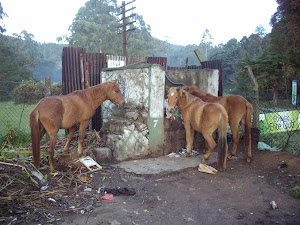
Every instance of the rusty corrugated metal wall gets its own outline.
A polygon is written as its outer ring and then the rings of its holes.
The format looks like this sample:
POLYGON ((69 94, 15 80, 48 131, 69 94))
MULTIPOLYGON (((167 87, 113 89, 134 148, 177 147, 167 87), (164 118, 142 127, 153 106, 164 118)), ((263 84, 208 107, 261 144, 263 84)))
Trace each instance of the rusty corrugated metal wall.
MULTIPOLYGON (((95 85, 100 84, 101 78, 100 76, 102 68, 107 68, 106 54, 100 53, 86 53, 84 49, 80 48, 64 47, 62 55, 62 86, 64 95, 68 94, 76 90, 82 90, 95 85)), ((95 114, 92 119, 92 129, 100 130, 102 124, 101 111, 101 107, 98 107, 95 114)))

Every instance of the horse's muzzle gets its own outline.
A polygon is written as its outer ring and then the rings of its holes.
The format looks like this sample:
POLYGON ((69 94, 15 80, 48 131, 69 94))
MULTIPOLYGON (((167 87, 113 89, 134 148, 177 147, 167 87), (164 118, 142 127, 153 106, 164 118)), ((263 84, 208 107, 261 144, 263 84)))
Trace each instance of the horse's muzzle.
POLYGON ((125 107, 125 102, 117 104, 118 108, 124 109, 125 107))
POLYGON ((176 109, 175 111, 175 106, 174 108, 172 107, 168 107, 168 111, 171 113, 175 113, 176 109))

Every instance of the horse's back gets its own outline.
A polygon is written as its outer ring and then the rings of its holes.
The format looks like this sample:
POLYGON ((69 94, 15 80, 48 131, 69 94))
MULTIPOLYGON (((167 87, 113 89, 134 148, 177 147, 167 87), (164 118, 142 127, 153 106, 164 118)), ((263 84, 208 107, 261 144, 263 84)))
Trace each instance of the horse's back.
POLYGON ((62 102, 59 98, 55 96, 50 96, 52 97, 47 97, 42 99, 38 104, 34 110, 38 112, 39 118, 39 119, 44 126, 46 127, 50 125, 53 126, 58 126, 60 129, 62 118, 62 111, 63 107, 62 106, 62 102))
POLYGON ((226 106, 224 106, 227 111, 229 115, 233 114, 232 116, 242 117, 245 113, 247 109, 247 107, 252 108, 252 105, 243 97, 239 95, 233 95, 229 96, 223 97, 226 98, 226 106))
POLYGON ((219 125, 220 118, 223 116, 227 117, 227 113, 223 106, 217 103, 208 103, 201 101, 195 101, 192 106, 188 109, 189 111, 190 120, 192 124, 193 128, 199 132, 210 132, 210 133, 216 130, 219 125))

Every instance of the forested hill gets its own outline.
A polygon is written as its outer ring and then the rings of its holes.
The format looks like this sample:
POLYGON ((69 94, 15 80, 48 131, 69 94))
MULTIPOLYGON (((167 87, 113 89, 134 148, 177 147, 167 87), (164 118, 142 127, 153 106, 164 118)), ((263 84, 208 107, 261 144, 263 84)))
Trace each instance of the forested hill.
MULTIPOLYGON (((218 59, 223 61, 223 72, 225 87, 231 93, 238 93, 242 95, 244 90, 249 88, 244 69, 244 65, 250 65, 253 69, 254 74, 257 78, 261 89, 288 92, 289 85, 300 71, 300 18, 299 13, 300 5, 300 1, 292 0, 293 6, 285 1, 277 0, 279 6, 276 13, 270 19, 273 28, 271 33, 267 34, 262 26, 258 26, 249 37, 245 36, 240 40, 232 39, 225 43, 217 46, 212 44, 213 38, 207 28, 197 44, 185 46, 174 45, 166 40, 160 40, 151 36, 151 28, 143 19, 143 15, 136 15, 133 22, 127 29, 135 29, 127 35, 127 55, 132 56, 147 56, 168 57, 168 66, 185 66, 187 57, 189 65, 200 65, 194 53, 194 49, 199 49, 206 60, 218 59), (285 85, 281 85, 284 77, 285 85)), ((61 61, 62 47, 67 46, 84 48, 89 53, 101 52, 113 55, 122 55, 122 36, 118 27, 120 26, 118 15, 120 11, 116 4, 116 0, 89 0, 78 11, 69 28, 70 35, 57 38, 60 43, 69 43, 67 45, 48 43, 38 43, 33 40, 34 36, 26 31, 16 34, 12 37, 6 36, 2 21, 5 11, 1 6, 0 0, 0 85, 8 81, 14 83, 29 80, 35 77, 43 80, 45 76, 50 76, 53 82, 61 82, 61 61)), ((2 90, 14 88, 3 85, 2 90)))

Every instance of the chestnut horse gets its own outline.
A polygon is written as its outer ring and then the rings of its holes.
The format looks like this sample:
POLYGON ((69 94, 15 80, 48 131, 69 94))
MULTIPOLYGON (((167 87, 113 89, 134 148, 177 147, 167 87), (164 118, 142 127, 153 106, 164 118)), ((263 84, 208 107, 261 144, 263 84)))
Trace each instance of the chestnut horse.
POLYGON ((173 87, 168 89, 168 93, 168 110, 174 109, 176 105, 178 106, 181 111, 182 116, 184 121, 184 125, 186 133, 186 142, 187 156, 191 153, 192 148, 194 139, 194 130, 201 132, 209 148, 203 159, 204 162, 207 161, 213 151, 216 147, 216 144, 212 135, 217 128, 219 133, 218 144, 219 149, 218 152, 218 170, 223 171, 226 167, 226 157, 228 149, 227 142, 227 129, 228 117, 226 111, 222 105, 215 103, 207 103, 183 90, 181 87, 173 87))
POLYGON ((106 100, 110 100, 116 105, 126 103, 120 89, 119 85, 115 80, 88 88, 84 90, 78 90, 64 96, 54 96, 43 98, 37 105, 30 114, 31 139, 32 143, 33 160, 36 168, 40 168, 40 140, 47 131, 50 137, 50 147, 48 147, 50 171, 54 171, 54 164, 53 160, 54 150, 59 129, 69 129, 69 134, 64 150, 65 152, 69 150, 70 143, 74 135, 78 123, 79 125, 78 153, 81 158, 82 156, 82 148, 85 132, 90 120, 93 116, 97 108, 106 100))
POLYGON ((252 155, 251 150, 251 119, 253 112, 253 108, 251 104, 247 100, 241 96, 237 95, 226 96, 222 97, 217 97, 208 93, 202 91, 194 86, 187 86, 183 88, 184 90, 206 102, 217 103, 221 104, 226 110, 228 115, 229 123, 233 136, 233 146, 232 151, 228 158, 231 159, 236 153, 240 137, 238 126, 240 124, 245 136, 245 141, 244 143, 245 147, 248 151, 247 157, 246 161, 250 163, 252 155))

